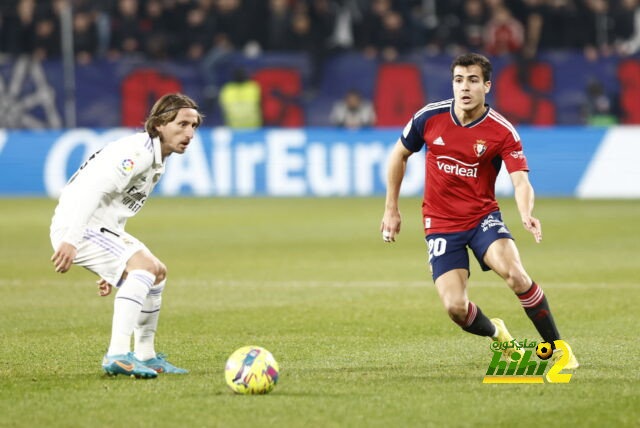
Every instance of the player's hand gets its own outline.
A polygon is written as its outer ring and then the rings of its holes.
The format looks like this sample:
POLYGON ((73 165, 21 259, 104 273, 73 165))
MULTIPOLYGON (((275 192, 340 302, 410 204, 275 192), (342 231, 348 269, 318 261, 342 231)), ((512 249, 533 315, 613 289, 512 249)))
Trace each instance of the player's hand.
POLYGON ((382 220, 380 229, 384 242, 395 242, 395 235, 399 234, 401 225, 401 216, 399 210, 395 209, 386 209, 382 220))
POLYGON ((535 239, 536 243, 540 243, 542 239, 542 229, 540 221, 536 218, 531 216, 527 216, 522 218, 522 222, 525 229, 533 234, 535 239))
POLYGON ((66 242, 62 242, 52 256, 51 259, 54 265, 55 272, 63 273, 67 272, 70 268, 76 256, 77 251, 75 246, 71 244, 66 242))
POLYGON ((103 297, 108 295, 111 293, 112 289, 112 285, 105 280, 101 279, 95 282, 98 286, 99 290, 99 295, 103 297))

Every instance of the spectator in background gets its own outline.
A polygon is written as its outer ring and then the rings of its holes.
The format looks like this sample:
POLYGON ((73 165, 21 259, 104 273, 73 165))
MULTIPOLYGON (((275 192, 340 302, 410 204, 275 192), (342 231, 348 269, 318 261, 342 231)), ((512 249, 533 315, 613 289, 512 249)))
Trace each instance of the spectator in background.
POLYGON ((257 82, 250 79, 244 69, 238 68, 233 71, 233 80, 223 85, 221 89, 219 98, 224 118, 225 125, 234 128, 258 128, 262 126, 261 95, 261 89, 257 82))
POLYGON ((620 0, 618 6, 613 13, 613 21, 614 25, 613 34, 613 41, 617 52, 622 55, 631 55, 640 51, 640 0, 620 0))
POLYGON ((96 31, 97 41, 97 45, 96 56, 103 57, 108 53, 110 45, 111 29, 111 18, 112 0, 75 0, 86 10, 91 10, 96 31))
POLYGON ((378 35, 382 30, 382 21, 385 14, 393 12, 391 0, 373 0, 368 10, 364 11, 364 16, 360 30, 359 28, 360 33, 357 39, 363 50, 364 55, 370 58, 377 56, 377 39, 378 35))
POLYGON ((310 0, 308 10, 311 26, 310 50, 312 66, 310 80, 311 92, 316 91, 320 85, 325 62, 328 55, 333 47, 333 42, 332 38, 335 30, 338 13, 337 5, 331 0, 310 0))
POLYGON ((346 94, 343 100, 337 102, 333 107, 330 116, 330 120, 333 125, 346 128, 355 129, 372 126, 376 119, 374 110, 371 102, 364 100, 359 91, 351 88, 346 94))
POLYGON ((436 55, 444 51, 457 51, 462 11, 463 0, 451 0, 446 2, 439 0, 410 0, 404 9, 405 14, 403 16, 408 24, 408 28, 413 34, 413 45, 423 48, 428 55, 436 55))
POLYGON ((75 12, 73 19, 73 36, 76 61, 80 64, 86 64, 90 62, 96 53, 98 46, 98 42, 97 33, 94 20, 94 15, 89 11, 79 10, 75 12))
POLYGON ((261 0, 243 0, 241 7, 244 18, 245 16, 246 38, 246 43, 244 47, 244 54, 251 57, 256 57, 262 53, 266 46, 265 42, 266 38, 266 31, 269 12, 269 1, 261 0))
POLYGON ((599 81, 593 79, 588 83, 587 90, 587 99, 583 109, 584 120, 587 125, 594 126, 611 126, 618 123, 618 119, 615 113, 615 107, 610 96, 606 94, 604 87, 599 81))
POLYGON ((539 49, 580 49, 584 45, 582 32, 585 24, 581 21, 581 11, 573 0, 547 0, 546 6, 541 9, 542 15, 542 24, 540 30, 539 49))
POLYGON ((607 2, 598 0, 524 0, 524 13, 526 25, 526 45, 524 51, 526 57, 531 58, 535 56, 539 50, 566 50, 583 49, 587 58, 596 59, 600 51, 606 54, 609 50, 609 31, 610 22, 607 11, 607 2))
POLYGON ((8 36, 4 42, 6 51, 13 55, 19 55, 32 52, 33 46, 35 7, 35 0, 19 0, 13 9, 13 11, 7 12, 4 22, 6 26, 5 34, 8 36))
POLYGON ((413 46, 420 47, 425 47, 427 52, 437 52, 439 49, 433 46, 436 39, 436 34, 441 23, 438 15, 437 0, 412 0, 407 5, 407 14, 406 16, 409 30, 411 35, 411 42, 413 46))
POLYGON ((509 9, 502 5, 498 5, 492 11, 492 15, 484 30, 485 51, 491 55, 500 55, 516 53, 522 49, 524 42, 524 29, 521 23, 513 17, 509 9))
POLYGON ((250 15, 245 17, 239 0, 216 0, 215 7, 211 12, 215 18, 212 29, 212 43, 202 62, 202 67, 206 82, 204 94, 207 106, 213 106, 218 96, 221 82, 219 76, 224 74, 231 66, 233 53, 243 48, 246 41, 245 30, 247 24, 250 19, 250 15))
POLYGON ((484 45, 484 29, 486 22, 484 3, 480 0, 466 0, 463 6, 463 10, 461 16, 460 29, 457 33, 459 38, 458 43, 472 51, 480 51, 484 45))
POLYGON ((362 46, 364 55, 370 58, 374 58, 379 56, 388 61, 393 61, 399 56, 401 52, 411 47, 411 39, 410 34, 405 27, 404 17, 394 8, 391 0, 373 0, 369 10, 365 12, 364 16, 363 23, 360 29, 361 33, 357 38, 362 46))
POLYGON ((409 39, 404 26, 404 20, 401 14, 395 11, 389 11, 382 16, 382 26, 381 30, 377 35, 377 40, 376 47, 382 58, 387 61, 395 61, 403 51, 409 47, 409 39))
POLYGON ((304 51, 309 50, 309 46, 313 46, 311 20, 305 8, 300 8, 295 11, 291 17, 290 28, 290 34, 288 44, 289 49, 296 51, 304 51))
POLYGON ((37 58, 54 58, 60 55, 59 8, 66 2, 72 2, 75 15, 74 29, 79 62, 85 63, 109 50, 112 57, 122 54, 143 54, 152 59, 185 57, 196 60, 205 58, 205 68, 218 65, 226 54, 242 51, 252 57, 265 50, 305 52, 311 55, 312 67, 311 86, 317 86, 325 59, 339 49, 356 48, 370 58, 393 60, 407 50, 420 47, 430 54, 457 54, 469 50, 481 50, 494 55, 523 51, 526 58, 533 59, 539 50, 561 50, 582 49, 590 60, 612 53, 631 55, 640 50, 640 0, 313 0, 0 0, 0 52, 15 55, 35 53, 37 58), (488 42, 484 42, 481 28, 486 28, 488 42))
POLYGON ((151 59, 160 60, 167 58, 170 51, 169 40, 174 40, 174 37, 167 38, 167 30, 170 26, 171 19, 168 12, 163 6, 160 0, 148 0, 145 5, 143 14, 140 20, 140 29, 142 42, 144 46, 144 51, 151 59))
POLYGON ((329 0, 311 0, 308 7, 308 11, 312 24, 312 42, 315 49, 326 52, 332 43, 331 39, 335 30, 338 13, 338 8, 336 2, 329 0))
POLYGON ((207 19, 207 10, 199 8, 193 8, 186 14, 186 28, 182 35, 182 46, 186 51, 187 58, 194 60, 202 58, 207 51, 213 38, 213 23, 207 19))
POLYGON ((523 57, 526 59, 532 59, 537 55, 543 23, 544 6, 543 4, 544 0, 523 0, 522 20, 525 26, 525 44, 523 48, 523 57))
POLYGON ((245 31, 247 22, 242 10, 240 0, 217 0, 217 9, 213 12, 215 16, 214 45, 219 48, 231 50, 242 50, 247 40, 245 31))
POLYGON ((138 9, 139 5, 137 0, 118 0, 116 13, 111 18, 111 35, 110 56, 117 56, 120 54, 132 54, 142 52, 142 45, 141 41, 142 37, 138 15, 138 9))
POLYGON ((267 25, 264 30, 262 47, 267 50, 274 51, 282 51, 287 49, 289 42, 289 27, 291 19, 291 14, 286 0, 269 0, 267 15, 265 20, 267 25))
POLYGON ((35 28, 33 42, 33 53, 35 57, 40 60, 55 58, 60 56, 61 50, 60 42, 59 19, 58 17, 51 14, 46 14, 39 18, 35 22, 35 28))
POLYGON ((584 0, 581 10, 584 17, 581 21, 582 27, 582 42, 584 46, 585 54, 587 58, 593 61, 597 60, 600 55, 609 56, 612 50, 611 45, 613 23, 609 8, 609 2, 605 0, 584 0))

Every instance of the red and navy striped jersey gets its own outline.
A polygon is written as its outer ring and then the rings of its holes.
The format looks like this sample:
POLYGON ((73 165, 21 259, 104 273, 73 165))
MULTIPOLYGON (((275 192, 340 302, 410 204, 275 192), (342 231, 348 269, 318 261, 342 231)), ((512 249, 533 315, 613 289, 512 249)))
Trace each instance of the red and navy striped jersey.
POLYGON ((495 183, 503 160, 509 172, 528 171, 527 161, 523 153, 519 135, 511 123, 487 105, 486 112, 476 121, 463 126, 454 113, 454 99, 428 104, 414 115, 403 131, 401 141, 409 151, 418 152, 426 144, 426 166, 424 200, 422 209, 426 233, 444 233, 464 231, 474 228, 484 216, 499 209, 495 196, 495 183))

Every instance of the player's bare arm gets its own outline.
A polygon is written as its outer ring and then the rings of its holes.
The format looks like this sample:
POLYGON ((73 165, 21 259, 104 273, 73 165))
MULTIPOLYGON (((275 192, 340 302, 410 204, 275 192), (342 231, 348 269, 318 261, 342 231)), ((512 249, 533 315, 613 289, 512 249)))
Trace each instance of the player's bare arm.
POLYGON ((70 268, 74 259, 75 259, 77 250, 76 251, 76 247, 71 244, 66 242, 62 242, 52 256, 51 259, 54 265, 55 272, 63 273, 67 272, 70 268))
POLYGON ((514 186, 514 193, 516 202, 524 228, 528 231, 532 233, 537 243, 540 243, 542 239, 542 230, 540 221, 532 215, 534 203, 534 191, 528 179, 528 172, 524 171, 517 171, 510 174, 512 182, 514 186))
POLYGON ((398 139, 390 155, 388 171, 385 210, 380 229, 383 235, 384 242, 395 242, 395 235, 400 232, 401 222, 401 216, 398 205, 398 201, 401 184, 406 170, 406 164, 409 157, 412 153, 398 139))

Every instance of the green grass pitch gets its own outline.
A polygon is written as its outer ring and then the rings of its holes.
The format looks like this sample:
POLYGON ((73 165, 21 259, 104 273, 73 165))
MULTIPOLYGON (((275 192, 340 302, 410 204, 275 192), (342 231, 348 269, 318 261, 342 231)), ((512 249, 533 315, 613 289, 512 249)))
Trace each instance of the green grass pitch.
MULTIPOLYGON (((151 381, 104 377, 99 366, 109 340, 113 296, 98 298, 93 275, 77 266, 65 275, 55 274, 50 263, 49 221, 56 202, 44 199, 2 199, 0 207, 0 426, 281 426, 319 427, 392 426, 639 426, 640 420, 638 309, 640 302, 640 201, 538 200, 535 213, 543 222, 544 241, 538 246, 522 228, 512 199, 501 200, 504 217, 516 237, 524 263, 531 276, 543 286, 564 339, 571 344, 582 366, 567 384, 482 385, 491 356, 488 340, 462 332, 444 313, 427 270, 418 199, 402 199, 403 229, 395 245, 384 244, 378 231, 384 199, 155 199, 128 226, 128 231, 142 240, 170 269, 157 338, 157 350, 170 354, 171 361, 192 371, 186 376, 163 375, 151 381), (281 367, 280 383, 268 396, 235 396, 225 387, 223 372, 224 360, 238 347, 251 344, 264 346, 274 354, 281 367)), ((473 260, 469 294, 487 315, 503 318, 516 338, 540 339, 514 296, 494 273, 482 273, 473 260)))

